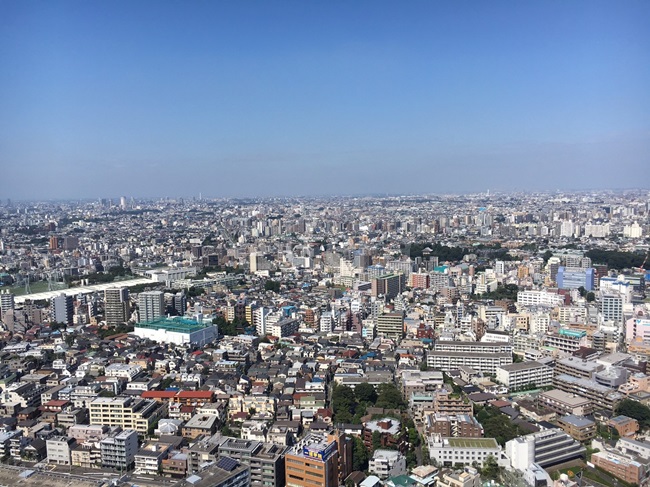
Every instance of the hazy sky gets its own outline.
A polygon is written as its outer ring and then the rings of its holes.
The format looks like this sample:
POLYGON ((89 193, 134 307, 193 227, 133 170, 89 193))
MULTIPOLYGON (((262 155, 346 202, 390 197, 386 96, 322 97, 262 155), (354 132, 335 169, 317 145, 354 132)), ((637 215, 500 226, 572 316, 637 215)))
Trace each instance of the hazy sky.
POLYGON ((269 195, 464 192, 495 190, 650 187, 650 1, 390 1, 247 1, 59 1, 5 0, 0 2, 0 198, 31 199, 131 196, 265 196, 269 195))

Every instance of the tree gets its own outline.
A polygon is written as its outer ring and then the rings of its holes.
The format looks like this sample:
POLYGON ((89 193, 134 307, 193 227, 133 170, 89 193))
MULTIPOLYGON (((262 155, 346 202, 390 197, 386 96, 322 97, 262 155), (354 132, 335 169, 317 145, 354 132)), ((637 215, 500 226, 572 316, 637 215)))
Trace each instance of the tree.
POLYGON ((373 431, 372 436, 372 448, 373 452, 376 450, 381 448, 381 434, 377 431, 373 431))
POLYGON ((353 462, 353 470, 358 471, 365 471, 368 466, 369 455, 368 450, 361 438, 357 437, 353 437, 353 450, 352 454, 353 462))
POLYGON ((393 383, 384 383, 379 386, 377 404, 375 406, 388 409, 400 409, 405 407, 401 392, 399 390, 393 383))
POLYGON ((650 426, 650 408, 639 402, 625 398, 617 407, 617 414, 627 416, 637 420, 643 428, 650 426))
POLYGON ((334 412, 334 421, 340 423, 350 423, 356 411, 357 403, 354 391, 348 386, 343 385, 341 386, 336 386, 332 393, 332 408, 334 412))
POLYGON ((595 301, 595 294, 591 291, 586 294, 586 299, 588 302, 592 302, 595 301))
POLYGON ((373 385, 367 383, 361 383, 355 387, 354 392, 356 397, 359 402, 376 403, 378 395, 373 385))
POLYGON ((501 472, 501 468, 498 464, 496 459, 490 454, 485 460, 481 473, 484 478, 491 480, 498 480, 501 472))

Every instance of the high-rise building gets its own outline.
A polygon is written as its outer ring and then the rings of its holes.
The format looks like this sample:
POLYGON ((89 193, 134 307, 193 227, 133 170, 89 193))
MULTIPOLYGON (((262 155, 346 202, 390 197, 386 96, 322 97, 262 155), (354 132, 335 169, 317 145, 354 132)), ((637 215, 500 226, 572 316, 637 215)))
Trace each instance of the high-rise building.
POLYGON ((58 323, 63 323, 69 326, 73 324, 73 313, 74 309, 73 304, 73 297, 62 293, 54 298, 53 297, 52 303, 54 320, 58 323))
POLYGON ((104 307, 106 324, 110 326, 116 326, 122 324, 127 321, 129 308, 129 293, 128 288, 113 288, 105 290, 104 295, 105 303, 104 307))
POLYGON ((404 274, 390 274, 372 279, 371 283, 372 289, 372 297, 384 296, 386 300, 392 299, 404 290, 406 281, 404 274))
POLYGON ((139 322, 150 322, 155 320, 164 316, 164 294, 160 291, 148 291, 142 292, 138 295, 139 319, 139 322))
POLYGON ((0 293, 0 318, 7 312, 11 310, 14 310, 15 306, 14 301, 14 295, 8 291, 0 293))
POLYGON ((398 341, 402 339, 404 335, 404 315, 401 313, 385 313, 377 317, 377 333, 387 338, 391 338, 398 341))
POLYGON ((184 316, 187 309, 187 298, 184 292, 182 291, 173 295, 172 307, 175 312, 180 316, 184 316))
POLYGON ((594 290, 595 280, 594 268, 585 269, 576 267, 568 267, 560 266, 557 273, 556 280, 558 287, 562 289, 577 289, 581 287, 588 291, 594 290))
POLYGON ((337 441, 330 439, 326 434, 311 433, 291 448, 285 456, 286 474, 286 487, 312 487, 316 486, 327 487, 337 487, 339 483, 339 455, 337 441))

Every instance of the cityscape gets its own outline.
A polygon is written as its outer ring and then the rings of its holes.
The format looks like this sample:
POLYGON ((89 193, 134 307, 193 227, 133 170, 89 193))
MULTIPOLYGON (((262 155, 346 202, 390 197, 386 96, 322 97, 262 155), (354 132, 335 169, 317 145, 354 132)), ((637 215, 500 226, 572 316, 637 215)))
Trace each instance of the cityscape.
POLYGON ((0 8, 0 487, 650 487, 650 63, 650 3, 636 0, 513 1, 383 0, 326 1, 4 0, 0 8))
POLYGON ((649 262, 650 190, 618 192, 496 193, 370 197, 239 199, 178 198, 142 199, 126 196, 74 202, 5 202, 0 209, 0 276, 2 420, 2 483, 35 480, 98 486, 112 479, 125 485, 359 485, 468 486, 481 485, 645 485, 650 446, 643 433, 650 421, 650 371, 646 370, 650 344, 649 262))

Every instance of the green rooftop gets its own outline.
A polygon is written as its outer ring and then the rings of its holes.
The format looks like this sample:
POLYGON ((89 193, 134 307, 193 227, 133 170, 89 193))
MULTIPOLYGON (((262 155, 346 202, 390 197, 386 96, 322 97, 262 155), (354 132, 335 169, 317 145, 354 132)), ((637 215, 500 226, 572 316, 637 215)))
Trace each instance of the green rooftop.
POLYGON ((139 323, 135 325, 136 328, 159 329, 163 329, 167 331, 185 333, 191 333, 214 325, 201 323, 191 319, 180 317, 164 317, 152 321, 139 323))
POLYGON ((448 438, 449 445, 453 447, 460 448, 498 448, 498 444, 494 438, 448 438))

